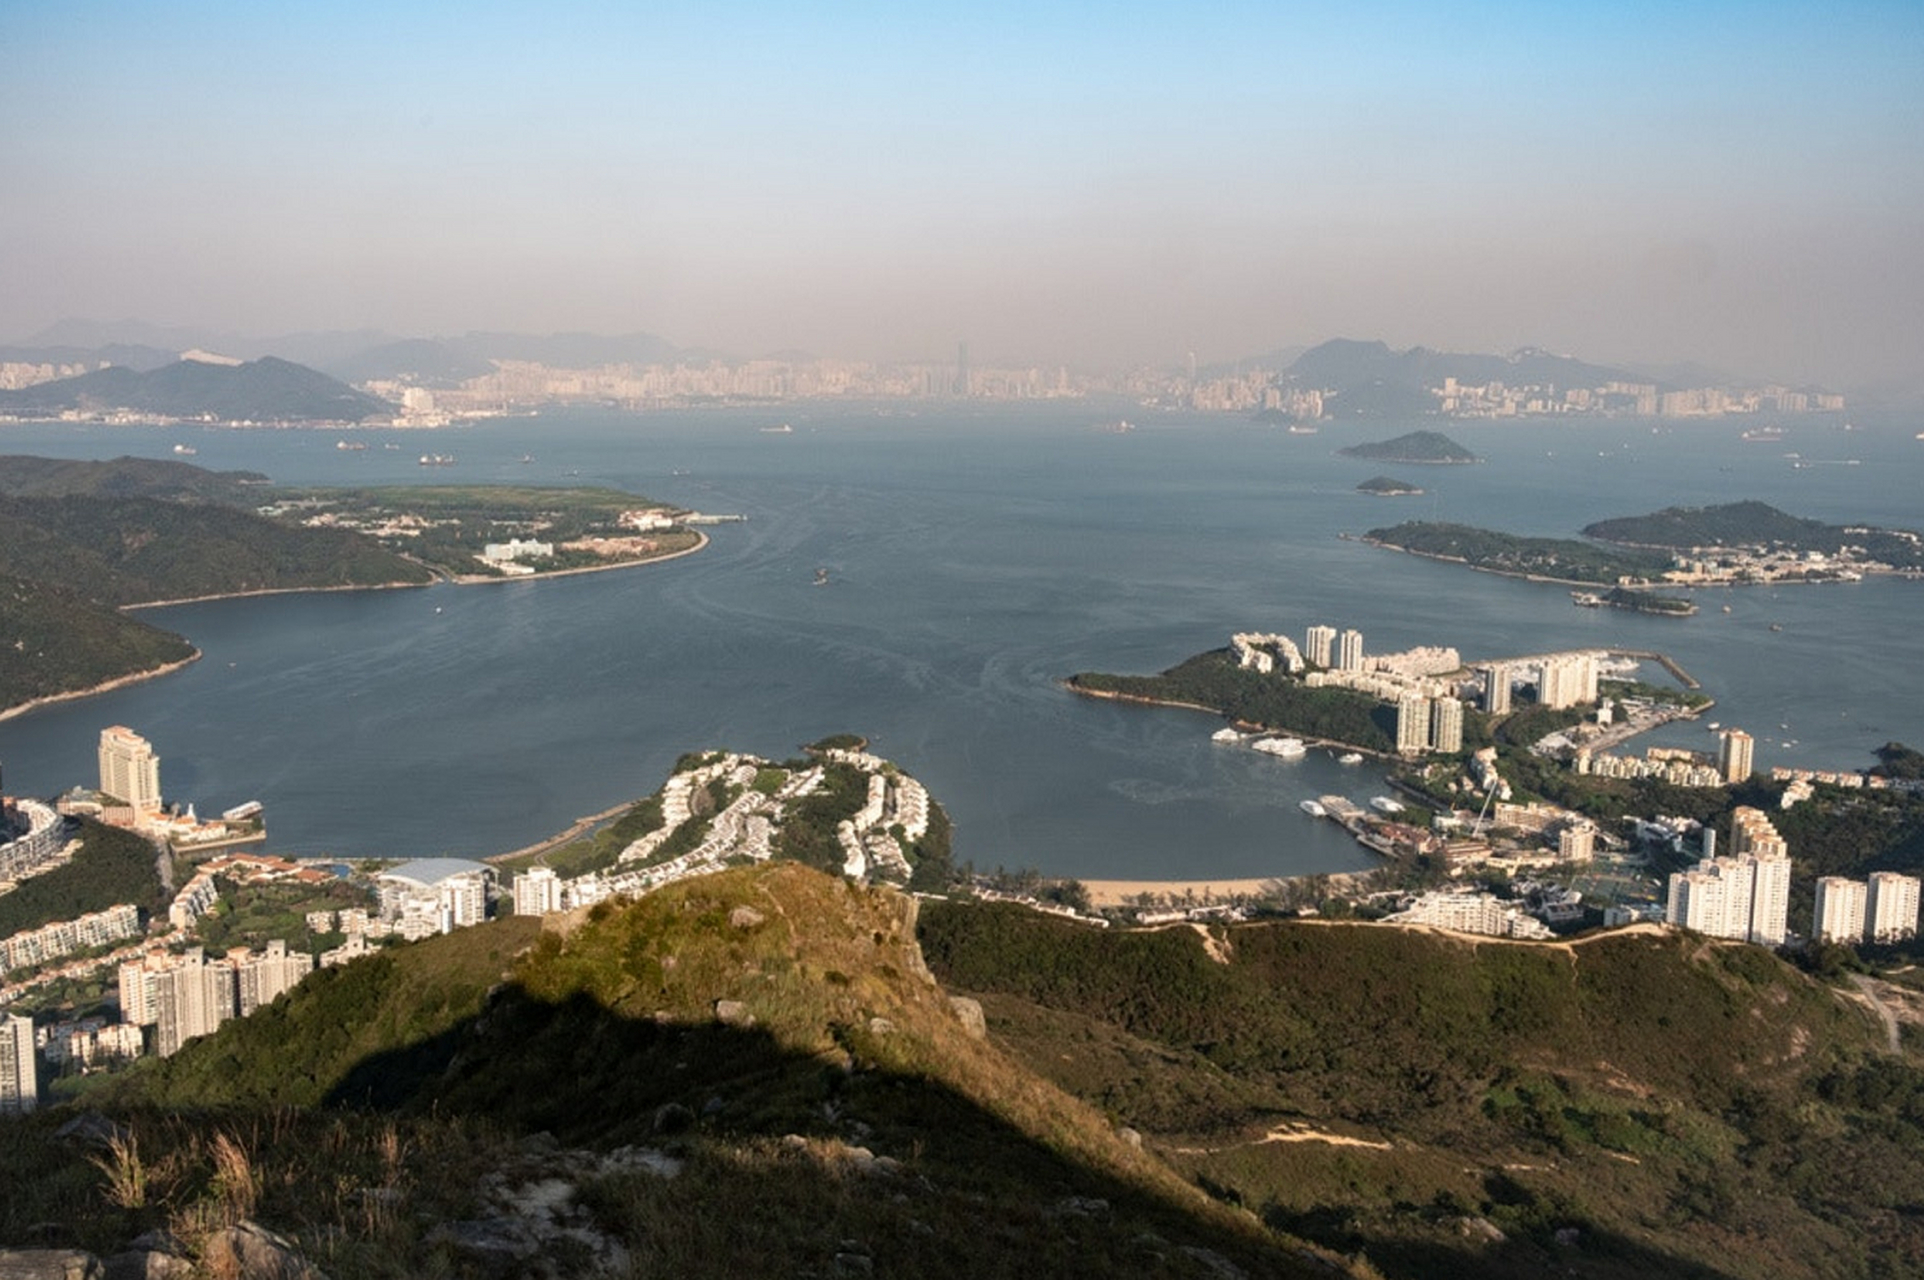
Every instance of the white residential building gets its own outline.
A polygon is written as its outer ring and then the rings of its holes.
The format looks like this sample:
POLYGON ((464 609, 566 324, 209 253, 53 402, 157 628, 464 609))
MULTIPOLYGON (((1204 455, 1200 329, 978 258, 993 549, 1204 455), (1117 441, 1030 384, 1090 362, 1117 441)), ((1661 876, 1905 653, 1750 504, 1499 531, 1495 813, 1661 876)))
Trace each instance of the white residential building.
POLYGON ((1326 668, 1332 665, 1331 661, 1337 636, 1336 630, 1326 625, 1318 624, 1307 628, 1305 649, 1308 661, 1316 666, 1326 668))
POLYGON ((1527 939, 1549 938, 1552 934, 1541 922, 1528 915, 1520 904, 1497 899, 1486 893, 1458 892, 1432 892, 1420 896, 1402 912, 1386 917, 1388 923, 1419 924, 1459 932, 1527 939))
POLYGON ((1397 699, 1396 741, 1397 751, 1401 754, 1421 754, 1429 748, 1430 716, 1430 704, 1428 699, 1419 695, 1407 694, 1397 699))
POLYGON ((561 880, 552 867, 537 866, 515 875, 513 882, 514 915, 544 915, 561 911, 561 880))
POLYGON ((1363 636, 1359 630, 1347 629, 1340 634, 1339 642, 1337 668, 1346 671, 1361 671, 1364 666, 1363 636))
POLYGON ((1433 750, 1443 753, 1454 754, 1462 751, 1463 723, 1463 703, 1454 697, 1441 697, 1433 700, 1431 706, 1430 745, 1433 750))
POLYGON ((1914 938, 1918 932, 1920 901, 1920 878, 1892 872, 1878 872, 1870 875, 1867 885, 1865 930, 1869 941, 1877 943, 1892 943, 1914 938))
POLYGON ((147 741, 124 726, 111 726, 101 732, 98 753, 101 792, 130 806, 138 817, 159 812, 162 800, 158 774, 158 758, 147 741))
POLYGON ((1815 883, 1812 938, 1819 942, 1855 944, 1863 940, 1865 926, 1866 884, 1842 877, 1821 877, 1815 883))
POLYGON ((1671 875, 1667 922, 1718 937, 1743 939, 1766 945, 1781 945, 1788 937, 1787 919, 1791 864, 1786 844, 1761 810, 1745 807, 1733 813, 1731 855, 1705 858, 1689 871, 1671 875))

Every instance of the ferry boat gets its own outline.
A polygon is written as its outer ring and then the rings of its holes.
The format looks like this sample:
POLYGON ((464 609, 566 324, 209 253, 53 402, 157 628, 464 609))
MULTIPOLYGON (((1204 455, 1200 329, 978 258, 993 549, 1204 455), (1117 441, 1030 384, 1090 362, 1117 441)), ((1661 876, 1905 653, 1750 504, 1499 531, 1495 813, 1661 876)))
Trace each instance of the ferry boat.
POLYGON ((1302 739, 1293 737, 1269 737, 1256 740, 1251 745, 1253 749, 1285 759, 1298 759, 1307 754, 1307 747, 1302 739))
POLYGON ((1379 795, 1370 800, 1371 807, 1386 814, 1393 814, 1405 811, 1406 806, 1388 796, 1379 795))
POLYGON ((1305 799, 1299 803, 1299 808, 1304 812, 1314 817, 1328 817, 1328 810, 1318 801, 1311 799, 1305 799))

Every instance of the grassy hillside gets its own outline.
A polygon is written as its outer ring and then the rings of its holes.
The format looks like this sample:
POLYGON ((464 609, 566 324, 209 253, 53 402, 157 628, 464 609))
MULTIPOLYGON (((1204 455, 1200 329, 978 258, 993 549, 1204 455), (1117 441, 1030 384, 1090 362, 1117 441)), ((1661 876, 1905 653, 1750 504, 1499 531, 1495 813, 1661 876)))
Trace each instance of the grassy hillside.
MULTIPOLYGON (((609 1172, 579 1179, 571 1196, 595 1231, 621 1240, 628 1274, 1010 1276, 1101 1274, 1188 1277, 1341 1273, 1246 1214, 1212 1200, 1117 1132, 1102 1113, 1048 1083, 975 1034, 923 968, 914 935, 915 901, 788 863, 681 882, 634 904, 606 904, 569 921, 504 920, 322 972, 267 1010, 132 1073, 88 1100, 125 1127, 126 1141, 101 1162, 43 1136, 62 1116, 32 1117, 0 1151, 0 1181, 20 1191, 0 1199, 0 1239, 18 1239, 33 1223, 62 1222, 74 1244, 107 1251, 142 1229, 169 1224, 189 1235, 245 1213, 291 1235, 331 1276, 469 1274, 475 1267, 442 1228, 483 1214, 490 1188, 561 1146, 614 1154, 634 1143, 680 1164, 678 1177, 609 1172)), ((563 1275, 586 1270, 551 1252, 563 1275)))
POLYGON ((0 896, 0 938, 39 927, 56 920, 68 920, 122 903, 132 903, 149 913, 163 904, 165 896, 158 878, 155 848, 136 834, 82 818, 77 831, 83 846, 66 864, 22 882, 16 890, 0 896))
POLYGON ((1924 1071, 1882 1055, 1869 1014, 1759 949, 1667 933, 1613 935, 1577 945, 1524 946, 1379 927, 1285 923, 1216 931, 1210 943, 1191 928, 1103 935, 1019 910, 934 904, 920 925, 928 962, 945 983, 982 998, 995 1036, 1036 1070, 1142 1132, 1178 1169, 1275 1226, 1370 1260, 1389 1275, 1503 1275, 1904 1276, 1924 1265, 1924 1234, 1912 1189, 1924 1175, 1924 1071))
POLYGON ((120 498, 145 497, 179 501, 206 501, 251 508, 259 491, 254 487, 266 483, 268 476, 250 471, 214 472, 185 462, 129 457, 103 461, 46 458, 23 455, 0 456, 0 494, 16 497, 52 497, 85 496, 120 498))
POLYGON ((77 497, 0 499, 0 570, 23 578, 60 583, 75 594, 105 604, 116 605, 244 591, 427 582, 432 574, 348 531, 295 528, 226 506, 145 498, 111 499, 77 497))

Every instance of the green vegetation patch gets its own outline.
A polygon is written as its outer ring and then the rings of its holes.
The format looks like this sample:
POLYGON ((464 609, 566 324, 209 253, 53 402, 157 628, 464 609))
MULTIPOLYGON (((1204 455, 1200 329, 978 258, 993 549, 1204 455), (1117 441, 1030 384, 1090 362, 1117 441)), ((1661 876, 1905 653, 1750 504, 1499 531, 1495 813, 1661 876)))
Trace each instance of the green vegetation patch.
POLYGON ((1592 584, 1615 584, 1622 578, 1645 581, 1660 574, 1670 563, 1666 554, 1600 546, 1578 540, 1526 537, 1447 522, 1410 521, 1391 527, 1371 529, 1363 537, 1372 543, 1425 556, 1459 561, 1487 571, 1592 584))
POLYGON ((84 818, 77 820, 81 847, 67 864, 24 881, 11 893, 0 895, 0 938, 59 920, 69 920, 122 903, 131 903, 150 913, 164 905, 154 847, 139 835, 84 818))
POLYGON ((1085 672, 1070 678, 1071 686, 1084 691, 1153 701, 1186 704, 1214 710, 1239 721, 1381 751, 1394 749, 1394 711, 1368 695, 1341 688, 1311 689, 1298 681, 1241 668, 1225 649, 1198 655, 1156 676, 1127 676, 1085 672))

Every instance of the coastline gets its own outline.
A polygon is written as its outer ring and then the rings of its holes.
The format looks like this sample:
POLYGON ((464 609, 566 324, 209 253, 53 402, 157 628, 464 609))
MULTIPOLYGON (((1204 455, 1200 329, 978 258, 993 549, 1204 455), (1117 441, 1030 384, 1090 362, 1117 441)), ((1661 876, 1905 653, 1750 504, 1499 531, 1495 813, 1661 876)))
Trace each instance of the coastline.
POLYGON ((39 697, 0 710, 0 721, 4 721, 45 706, 92 696, 170 674, 199 660, 203 654, 196 647, 189 657, 159 667, 118 677, 88 688, 39 697))
MULTIPOLYGON (((1473 564, 1463 557, 1419 550, 1384 540, 1340 532, 1338 538, 1442 563, 1458 565, 1479 572, 1525 581, 1593 589, 1615 585, 1638 591, 1646 588, 1688 590, 1704 590, 1758 587, 1848 585, 1850 579, 1836 578, 1804 579, 1793 578, 1759 579, 1754 581, 1672 582, 1640 579, 1633 583, 1608 584, 1593 580, 1575 580, 1516 570, 1473 564)), ((1865 566, 1854 570, 1864 576, 1918 577, 1923 575, 1902 569, 1865 566)))
POLYGON ((219 593, 175 599, 138 602, 117 606, 122 612, 226 600, 305 593, 425 589, 439 585, 467 586, 515 582, 530 582, 658 564, 696 553, 709 545, 709 536, 697 529, 697 542, 688 548, 644 559, 511 576, 467 575, 437 575, 432 581, 420 583, 402 582, 275 588, 219 593))
POLYGON ((492 865, 499 865, 527 856, 546 853, 569 844, 594 827, 618 816, 642 801, 628 799, 598 813, 582 816, 564 830, 512 851, 484 856, 477 860, 492 865))
MULTIPOLYGON (((215 594, 170 600, 147 601, 118 606, 119 610, 128 612, 195 603, 301 593, 423 589, 443 583, 460 586, 507 582, 525 582, 653 565, 693 554, 709 546, 709 536, 697 529, 697 543, 682 550, 647 559, 502 578, 476 576, 444 578, 425 583, 385 583, 263 589, 215 594)), ((130 673, 87 688, 38 697, 0 710, 0 722, 48 705, 80 699, 169 674, 199 660, 202 652, 196 648, 188 658, 146 671, 130 673)))
POLYGON ((478 585, 537 581, 641 567, 663 563, 697 553, 709 545, 709 536, 699 530, 694 530, 697 540, 695 544, 681 550, 643 559, 510 576, 476 575, 457 575, 443 580, 457 586, 478 585))

